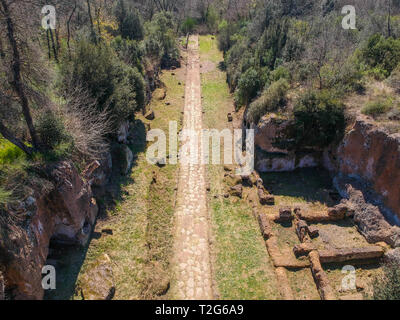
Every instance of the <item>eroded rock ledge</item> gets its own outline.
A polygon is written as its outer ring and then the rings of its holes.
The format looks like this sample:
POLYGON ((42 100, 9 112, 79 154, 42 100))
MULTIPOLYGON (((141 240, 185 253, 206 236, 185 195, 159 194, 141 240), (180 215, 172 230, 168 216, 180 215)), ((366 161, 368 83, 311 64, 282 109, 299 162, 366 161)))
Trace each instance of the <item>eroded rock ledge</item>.
POLYGON ((49 251, 50 240, 64 244, 84 245, 88 239, 98 212, 98 207, 93 195, 90 176, 97 170, 89 170, 80 175, 71 162, 60 162, 46 169, 47 179, 43 181, 47 187, 40 190, 34 190, 25 200, 9 206, 8 212, 3 213, 0 222, 0 265, 2 265, 2 280, 7 297, 14 299, 42 299, 44 294, 41 284, 42 278, 42 268, 45 264, 49 251))

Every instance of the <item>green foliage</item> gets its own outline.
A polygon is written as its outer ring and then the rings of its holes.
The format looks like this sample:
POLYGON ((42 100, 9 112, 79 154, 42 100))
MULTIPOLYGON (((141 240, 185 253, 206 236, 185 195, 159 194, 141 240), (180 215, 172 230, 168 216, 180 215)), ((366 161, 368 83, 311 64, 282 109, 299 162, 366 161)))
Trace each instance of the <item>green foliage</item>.
POLYGON ((247 105, 257 94, 260 89, 260 83, 259 76, 257 72, 254 68, 249 68, 246 72, 242 74, 239 80, 238 84, 238 88, 235 95, 235 100, 236 106, 240 106, 247 105))
POLYGON ((258 99, 251 103, 247 115, 247 119, 251 122, 257 124, 263 115, 269 112, 277 111, 278 109, 286 104, 286 97, 289 86, 288 82, 284 79, 281 79, 272 83, 271 86, 266 89, 258 99))
POLYGON ((389 84, 392 88, 396 90, 396 92, 400 94, 400 63, 394 71, 393 71, 391 75, 387 80, 389 84))
POLYGON ((122 37, 126 39, 135 40, 142 40, 144 36, 144 31, 141 19, 138 11, 126 5, 125 0, 119 0, 116 4, 114 11, 116 17, 118 22, 119 31, 122 37))
POLYGON ((366 64, 374 70, 374 74, 379 75, 383 77, 387 78, 400 62, 400 39, 386 38, 383 36, 378 34, 374 34, 368 41, 366 45, 362 50, 361 55, 366 64))
POLYGON ((4 205, 8 203, 11 198, 12 194, 12 192, 6 190, 1 187, 0 188, 0 205, 4 205))
POLYGON ((113 40, 111 44, 112 48, 116 51, 121 59, 127 64, 138 69, 141 73, 144 71, 143 66, 143 59, 145 55, 144 51, 142 47, 138 41, 134 40, 129 40, 123 39, 120 35, 113 40))
POLYGON ((237 27, 231 22, 225 21, 227 20, 222 20, 218 26, 218 48, 225 53, 231 48, 234 43, 234 42, 231 37, 234 35, 237 30, 237 27))
POLYGON ((391 99, 389 98, 381 98, 375 101, 369 102, 365 105, 361 111, 363 114, 368 115, 375 117, 385 113, 389 111, 391 108, 393 103, 391 99))
POLYGON ((210 32, 214 34, 215 33, 216 33, 218 29, 218 25, 219 17, 217 10, 213 5, 211 5, 208 10, 206 16, 206 24, 210 32))
POLYGON ((376 300, 400 300, 400 269, 398 265, 390 263, 385 263, 383 267, 383 272, 384 272, 383 276, 376 278, 373 283, 373 298, 376 300))
POLYGON ((291 80, 291 77, 288 69, 283 66, 280 66, 271 72, 271 76, 270 76, 272 81, 277 81, 281 79, 291 80))
POLYGON ((41 141, 46 147, 48 149, 52 149, 58 145, 62 142, 67 140, 68 138, 62 119, 49 110, 42 113, 37 120, 36 125, 36 129, 41 141))
POLYGON ((327 91, 308 91, 300 97, 294 108, 295 132, 295 138, 298 145, 318 147, 325 147, 336 140, 342 137, 345 127, 344 106, 332 93, 326 90, 327 91))
POLYGON ((184 34, 191 33, 192 33, 196 25, 196 20, 192 18, 188 17, 190 18, 185 19, 183 23, 182 24, 181 29, 184 34))
POLYGON ((1 137, 0 138, 0 165, 9 164, 13 163, 14 162, 18 159, 25 159, 25 153, 19 148, 7 140, 1 137))
POLYGON ((174 21, 171 13, 167 12, 159 12, 153 16, 153 19, 145 24, 146 34, 145 44, 146 50, 149 55, 160 59, 162 68, 168 68, 172 66, 179 66, 179 51, 177 45, 174 21))

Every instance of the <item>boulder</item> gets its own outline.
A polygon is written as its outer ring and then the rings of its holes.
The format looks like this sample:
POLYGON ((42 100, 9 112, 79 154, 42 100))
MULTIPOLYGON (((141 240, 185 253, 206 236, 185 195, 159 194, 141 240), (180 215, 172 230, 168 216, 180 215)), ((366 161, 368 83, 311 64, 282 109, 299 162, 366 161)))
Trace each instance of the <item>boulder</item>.
POLYGON ((113 275, 112 264, 110 259, 107 254, 105 254, 97 261, 87 270, 79 281, 78 287, 80 291, 83 300, 110 300, 114 297, 116 288, 113 275))
POLYGON ((229 113, 227 114, 228 122, 232 122, 233 121, 233 117, 231 113, 229 113))
MULTIPOLYGON (((298 220, 296 224, 296 232, 298 237, 300 241, 300 242, 304 242, 306 239, 308 232, 308 227, 307 223, 303 220, 298 220)), ((288 217, 288 214, 287 215, 288 217)))
POLYGON ((396 248, 385 253, 384 257, 384 261, 387 263, 396 265, 400 267, 400 248, 396 248))
POLYGON ((319 231, 317 227, 313 226, 309 226, 308 229, 308 234, 310 237, 311 238, 315 238, 319 236, 319 231))
POLYGON ((312 244, 308 242, 304 243, 302 243, 294 246, 293 251, 296 257, 299 257, 308 255, 311 251, 316 250, 316 247, 312 244))
POLYGON ((243 190, 242 184, 241 186, 240 184, 233 187, 230 187, 230 188, 229 192, 231 196, 235 196, 241 198, 242 198, 243 190))
POLYGON ((265 240, 269 239, 272 235, 272 229, 268 219, 265 214, 261 213, 259 213, 258 216, 258 220, 261 232, 265 240))
POLYGON ((275 198, 271 195, 270 195, 266 192, 264 188, 258 188, 257 191, 258 196, 260 204, 263 205, 274 205, 275 203, 275 198))
POLYGON ((292 210, 290 207, 283 207, 279 209, 279 221, 282 222, 287 222, 292 221, 293 217, 292 210))

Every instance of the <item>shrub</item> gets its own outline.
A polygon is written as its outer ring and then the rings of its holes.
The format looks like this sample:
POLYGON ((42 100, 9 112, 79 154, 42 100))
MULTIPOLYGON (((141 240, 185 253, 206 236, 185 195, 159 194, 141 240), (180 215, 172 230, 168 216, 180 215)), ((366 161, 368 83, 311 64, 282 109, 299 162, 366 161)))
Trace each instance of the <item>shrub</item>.
POLYGON ((385 263, 383 267, 383 275, 374 279, 373 286, 374 289, 373 296, 375 300, 400 300, 400 270, 399 266, 392 263, 385 263))
POLYGON ((396 67, 400 61, 400 39, 386 38, 382 35, 376 34, 370 38, 365 46, 362 51, 362 56, 366 63, 372 68, 382 73, 387 78, 396 67))
POLYGON ((272 71, 270 76, 272 81, 277 81, 281 79, 291 80, 289 79, 291 78, 290 75, 289 70, 283 66, 280 66, 273 71, 272 71))
POLYGON ((391 109, 392 103, 391 99, 382 99, 381 97, 381 99, 367 103, 362 109, 361 111, 363 114, 373 116, 373 117, 378 116, 387 112, 391 109))
POLYGON ((135 40, 142 40, 144 35, 144 30, 142 24, 141 18, 137 11, 129 6, 127 6, 124 0, 119 0, 116 5, 114 11, 116 17, 118 22, 119 31, 122 37, 126 39, 135 40))
POLYGON ((242 74, 238 82, 238 85, 235 97, 236 106, 248 105, 248 104, 257 94, 260 89, 260 81, 259 76, 257 72, 254 68, 249 68, 246 72, 242 74))
POLYGON ((234 43, 233 39, 232 41, 232 36, 234 35, 237 30, 236 26, 231 23, 227 23, 229 22, 225 20, 222 20, 218 26, 218 38, 217 36, 218 44, 218 48, 225 53, 231 48, 234 43))
POLYGON ((36 129, 39 136, 42 144, 48 149, 53 149, 62 142, 67 140, 68 138, 62 119, 58 116, 54 114, 51 110, 42 113, 39 117, 36 122, 36 129))
POLYGON ((247 115, 248 121, 257 124, 263 115, 264 115, 268 112, 276 111, 281 107, 285 105, 287 92, 289 89, 289 84, 285 79, 281 79, 273 83, 263 93, 258 99, 251 103, 247 115))
POLYGON ((345 128, 345 123, 344 108, 343 104, 328 91, 309 91, 300 97, 294 108, 294 126, 296 143, 303 146, 324 147, 338 139, 342 136, 345 128))
POLYGON ((192 33, 196 24, 196 21, 192 18, 189 17, 183 22, 181 28, 182 32, 186 34, 188 33, 192 33))
POLYGON ((159 58, 161 62, 161 67, 166 68, 173 66, 179 65, 179 51, 177 46, 174 21, 171 13, 167 12, 159 12, 153 16, 152 20, 146 23, 145 27, 146 31, 146 39, 145 46, 148 54, 159 58))

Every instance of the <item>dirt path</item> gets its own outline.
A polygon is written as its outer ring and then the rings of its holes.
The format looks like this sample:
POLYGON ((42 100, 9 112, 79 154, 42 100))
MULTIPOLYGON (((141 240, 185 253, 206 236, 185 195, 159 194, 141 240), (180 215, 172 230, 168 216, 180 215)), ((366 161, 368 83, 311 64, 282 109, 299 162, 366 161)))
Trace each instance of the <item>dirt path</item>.
MULTIPOLYGON (((174 298, 179 299, 193 300, 213 299, 209 243, 209 226, 207 206, 206 181, 205 165, 196 164, 181 164, 179 175, 178 193, 175 220, 176 227, 174 240, 173 269, 173 280, 171 284, 171 292, 174 298)), ((198 36, 191 36, 188 49, 186 85, 183 129, 190 129, 200 133, 203 127, 202 118, 200 64, 198 48, 198 36)), ((198 155, 203 154, 200 146, 198 155)))

